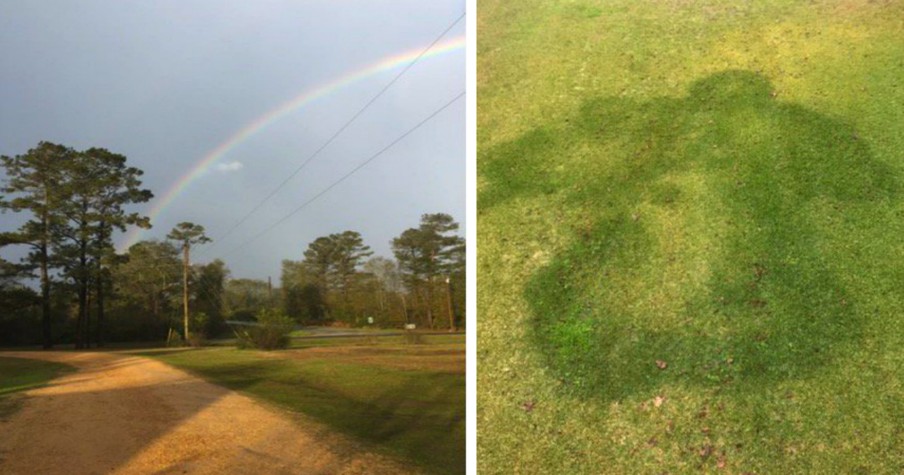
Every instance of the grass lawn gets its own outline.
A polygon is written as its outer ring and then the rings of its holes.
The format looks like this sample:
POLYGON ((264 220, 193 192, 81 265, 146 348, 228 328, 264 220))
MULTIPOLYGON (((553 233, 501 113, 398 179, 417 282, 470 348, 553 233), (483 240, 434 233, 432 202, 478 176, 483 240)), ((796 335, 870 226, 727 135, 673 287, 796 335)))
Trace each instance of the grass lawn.
POLYGON ((147 355, 199 375, 213 382, 303 414, 381 450, 408 460, 430 473, 463 473, 465 461, 465 403, 464 346, 462 342, 419 345, 403 345, 388 342, 371 345, 338 344, 331 340, 330 345, 268 352, 222 348, 153 353, 147 355))
POLYGON ((707 471, 734 473, 903 473, 904 469, 904 39, 904 1, 505 1, 487 0, 478 9, 478 465, 481 473, 676 473, 707 471))
MULTIPOLYGON (((289 335, 293 336, 302 336, 306 338, 291 338, 289 347, 295 349, 318 347, 359 345, 372 346, 393 346, 402 345, 407 342, 406 336, 380 336, 363 334, 352 336, 318 338, 311 335, 289 335)), ((420 344, 465 344, 465 334, 444 335, 440 334, 427 335, 422 334, 418 336, 420 344)), ((226 346, 231 347, 237 345, 237 340, 233 338, 224 338, 208 341, 209 346, 226 346)))
MULTIPOLYGON (((336 338, 319 338, 297 339, 291 340, 290 345, 291 348, 303 348, 333 346, 364 345, 367 346, 395 346, 404 345, 406 341, 406 336, 400 336, 373 337, 364 335, 360 336, 336 338)), ((421 344, 435 345, 433 344, 459 344, 463 345, 465 341, 465 335, 419 335, 421 344)))
POLYGON ((42 386, 53 379, 73 369, 69 366, 62 364, 29 359, 4 357, 0 354, 0 420, 8 417, 17 410, 21 401, 17 393, 42 386))

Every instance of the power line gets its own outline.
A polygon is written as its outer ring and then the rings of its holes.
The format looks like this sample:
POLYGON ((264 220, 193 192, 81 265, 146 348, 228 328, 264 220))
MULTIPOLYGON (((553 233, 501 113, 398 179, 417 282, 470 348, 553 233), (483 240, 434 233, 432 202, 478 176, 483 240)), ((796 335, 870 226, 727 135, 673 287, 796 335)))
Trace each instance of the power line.
POLYGON ((304 162, 289 175, 250 211, 241 218, 233 225, 209 247, 204 250, 202 254, 210 251, 217 243, 222 241, 256 212, 293 178, 327 147, 356 120, 379 98, 409 70, 459 22, 465 17, 465 13, 463 13, 457 18, 409 63, 389 82, 346 122, 324 143, 310 155, 306 158, 304 162))
POLYGON ((245 246, 256 240, 279 225, 322 196, 377 158, 425 124, 465 95, 463 91, 430 114, 387 145, 317 194, 297 207, 292 211, 262 231, 226 253, 219 256, 222 258, 235 252, 245 246))

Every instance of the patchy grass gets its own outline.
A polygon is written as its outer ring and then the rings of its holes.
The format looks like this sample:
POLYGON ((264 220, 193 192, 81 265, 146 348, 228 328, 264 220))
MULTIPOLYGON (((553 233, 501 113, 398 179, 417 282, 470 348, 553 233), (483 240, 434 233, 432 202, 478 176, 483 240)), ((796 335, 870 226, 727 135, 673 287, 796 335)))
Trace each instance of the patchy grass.
POLYGON ((483 2, 478 13, 478 312, 478 461, 481 473, 597 473, 602 466, 615 473, 665 473, 724 470, 729 473, 898 473, 904 470, 904 385, 902 381, 904 330, 904 240, 904 85, 904 1, 777 2, 677 1, 483 2))
POLYGON ((372 346, 356 345, 336 345, 266 352, 218 348, 146 354, 174 366, 190 371, 213 382, 303 414, 379 449, 404 458, 431 473, 463 473, 465 461, 465 406, 464 349, 462 344, 400 345, 396 343, 372 346))
POLYGON ((374 367, 449 373, 454 374, 462 374, 465 370, 465 357, 460 345, 451 344, 443 345, 394 345, 390 344, 376 345, 367 345, 344 346, 311 347, 304 351, 288 351, 275 354, 276 358, 286 358, 299 361, 324 360, 374 367))
POLYGON ((30 359, 5 357, 0 354, 0 419, 5 419, 14 413, 19 407, 21 403, 21 397, 18 393, 43 386, 49 381, 65 373, 74 370, 69 366, 63 364, 30 359))

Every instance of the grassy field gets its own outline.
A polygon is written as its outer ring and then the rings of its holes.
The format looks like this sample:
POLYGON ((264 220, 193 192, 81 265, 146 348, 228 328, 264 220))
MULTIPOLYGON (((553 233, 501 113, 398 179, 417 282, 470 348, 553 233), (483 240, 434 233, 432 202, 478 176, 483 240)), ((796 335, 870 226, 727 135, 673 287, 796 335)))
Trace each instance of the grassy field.
POLYGON ((328 346, 317 346, 307 340, 304 348, 267 352, 223 348, 145 353, 167 363, 199 375, 210 381, 305 415, 381 450, 408 460, 430 473, 463 473, 465 460, 465 419, 464 338, 447 339, 422 345, 403 345, 394 340, 367 344, 340 343, 340 339, 327 340, 328 346))
POLYGON ((481 473, 677 473, 707 471, 733 473, 904 473, 904 124, 904 1, 504 1, 488 0, 478 9, 478 463, 481 473))
MULTIPOLYGON (((374 336, 361 336, 337 338, 317 338, 293 339, 290 343, 290 348, 303 348, 333 346, 361 345, 392 346, 404 345, 406 342, 406 336, 391 336, 375 337, 374 336)), ((418 341, 423 344, 431 345, 450 344, 460 344, 464 342, 464 335, 420 335, 418 341)))
POLYGON ((42 386, 51 380, 71 370, 70 366, 56 363, 27 359, 6 357, 0 356, 0 419, 4 419, 16 411, 21 401, 17 393, 42 386))

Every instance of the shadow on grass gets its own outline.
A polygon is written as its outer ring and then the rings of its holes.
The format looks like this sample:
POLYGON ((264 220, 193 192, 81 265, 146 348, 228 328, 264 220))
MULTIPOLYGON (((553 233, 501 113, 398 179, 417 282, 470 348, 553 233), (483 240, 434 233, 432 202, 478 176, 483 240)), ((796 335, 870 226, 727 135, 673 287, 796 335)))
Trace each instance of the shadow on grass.
POLYGON ((789 379, 808 377, 851 349, 861 336, 865 320, 878 311, 867 299, 848 288, 853 272, 869 276, 873 271, 853 233, 875 233, 891 215, 892 203, 901 196, 897 178, 890 168, 876 160, 852 126, 777 98, 765 77, 746 71, 726 71, 696 81, 684 98, 662 98, 645 102, 614 98, 590 101, 565 125, 534 130, 512 142, 494 147, 478 161, 487 184, 478 201, 481 214, 500 206, 516 207, 512 200, 548 196, 549 202, 577 212, 568 217, 572 246, 555 256, 530 279, 523 292, 533 312, 532 338, 548 363, 573 395, 615 400, 649 392, 667 382, 717 387, 733 385, 759 389, 789 379))
MULTIPOLYGON (((197 395, 179 411, 174 411, 166 405, 148 404, 149 387, 139 386, 113 390, 87 391, 80 388, 80 383, 93 381, 110 371, 126 369, 139 363, 139 359, 125 358, 92 364, 88 369, 82 368, 77 374, 47 381, 40 386, 53 390, 52 394, 34 393, 29 396, 41 408, 41 413, 60 414, 59 418, 44 420, 39 424, 31 424, 37 416, 33 412, 29 419, 2 427, 6 436, 0 440, 0 449, 12 455, 5 461, 0 458, 0 472, 21 473, 22 467, 27 465, 31 471, 86 473, 97 469, 90 458, 80 457, 85 452, 91 453, 97 447, 86 447, 99 441, 103 444, 104 462, 114 468, 123 466, 152 443, 226 394, 226 390, 220 390, 198 397, 199 392, 192 390, 193 385, 202 383, 189 383, 184 385, 185 393, 197 395), (92 438, 80 437, 72 423, 73 417, 77 420, 85 415, 71 417, 63 412, 71 408, 90 408, 101 412, 90 414, 92 438), (26 446, 38 445, 54 455, 39 463, 25 459, 22 454, 26 446), (68 437, 48 438, 39 444, 34 441, 47 431, 49 426, 68 437), (122 414, 129 410, 141 415, 142 420, 116 419, 114 414, 122 414), (122 436, 124 430, 130 431, 133 426, 144 438, 122 436), (117 412, 103 411, 105 404, 116 404, 117 412)), ((22 358, 31 364, 65 366, 61 364, 22 358)), ((76 371, 71 367, 66 367, 59 375, 76 371)), ((35 352, 35 357, 46 356, 46 352, 35 352)))
POLYGON ((465 469, 464 375, 378 369, 329 361, 309 362, 302 366, 290 360, 274 359, 260 359, 249 352, 240 358, 256 358, 249 361, 230 361, 226 364, 163 360, 194 372, 225 387, 246 392, 294 411, 298 411, 342 433, 350 435, 391 453, 402 456, 433 473, 463 473, 465 469))
POLYGON ((44 386, 53 379, 74 371, 72 367, 58 363, 39 361, 22 358, 4 356, 0 353, 0 398, 17 393, 44 386))
MULTIPOLYGON (((227 389, 192 378, 155 379, 152 374, 145 382, 140 375, 149 370, 142 358, 111 358, 103 360, 93 359, 76 374, 46 382, 44 392, 36 392, 28 396, 38 408, 18 419, 0 420, 0 473, 92 473, 100 470, 135 470, 135 464, 149 464, 161 467, 156 473, 184 473, 199 468, 194 457, 159 458, 152 450, 161 439, 171 435, 232 393, 227 389), (118 373, 132 386, 98 390, 90 382, 118 373), (91 437, 83 437, 86 424, 90 427, 91 437)), ((274 443, 266 432, 252 428, 240 436, 235 450, 219 455, 226 458, 211 467, 229 467, 232 473, 271 473, 275 470, 285 470, 284 461, 255 449, 274 443)), ((304 430, 312 435, 311 441, 289 440, 280 441, 303 455, 311 443, 324 444, 324 451, 308 455, 317 458, 327 454, 335 461, 320 469, 338 473, 355 463, 358 447, 335 443, 329 427, 308 428, 304 430)), ((0 359, 3 369, 13 368, 23 378, 30 375, 17 370, 33 368, 48 362, 5 357, 0 359)), ((47 352, 34 352, 34 357, 45 357, 47 352)), ((171 443, 185 443, 179 435, 171 443)), ((233 424, 241 423, 241 418, 234 418, 233 424)), ((305 471, 311 467, 300 466, 298 470, 305 471)), ((320 464, 324 459, 309 459, 320 464)), ((216 417, 229 417, 228 413, 216 417)))
POLYGON ((21 393, 44 386, 53 379, 73 371, 72 367, 58 363, 46 362, 6 356, 0 353, 0 422, 4 421, 20 409, 23 400, 21 393))

